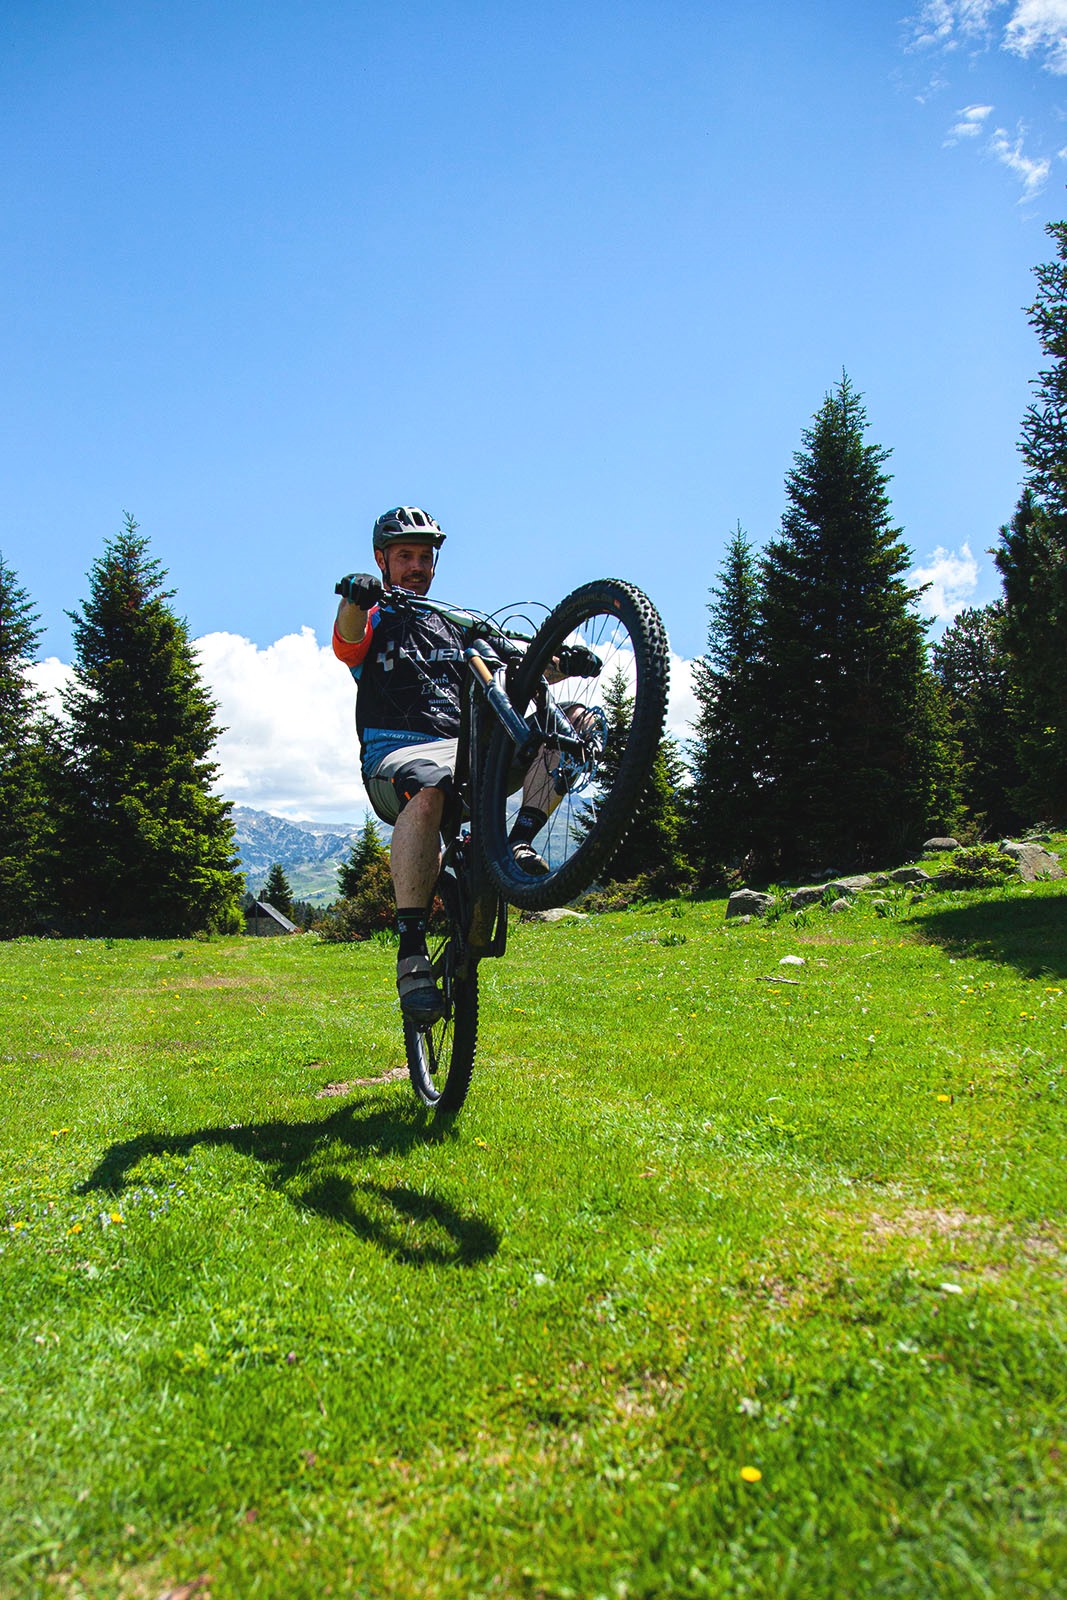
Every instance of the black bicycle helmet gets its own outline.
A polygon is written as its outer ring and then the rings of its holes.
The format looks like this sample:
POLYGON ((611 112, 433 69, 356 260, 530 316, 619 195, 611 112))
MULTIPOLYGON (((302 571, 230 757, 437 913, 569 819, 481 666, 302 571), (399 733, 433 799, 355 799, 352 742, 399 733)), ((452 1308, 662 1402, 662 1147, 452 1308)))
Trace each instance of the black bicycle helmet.
POLYGON ((432 542, 435 549, 439 549, 446 537, 435 520, 424 511, 416 507, 400 506, 384 513, 375 521, 373 532, 373 550, 385 550, 390 544, 407 539, 426 539, 432 542))

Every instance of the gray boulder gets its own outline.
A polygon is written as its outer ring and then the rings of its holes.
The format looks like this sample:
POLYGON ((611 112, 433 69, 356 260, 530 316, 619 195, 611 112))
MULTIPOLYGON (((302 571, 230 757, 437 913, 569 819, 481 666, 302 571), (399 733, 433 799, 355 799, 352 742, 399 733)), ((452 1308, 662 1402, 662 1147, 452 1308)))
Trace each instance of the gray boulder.
POLYGON ((870 875, 860 874, 856 875, 837 878, 825 886, 838 897, 851 896, 869 889, 873 886, 874 880, 870 875))
POLYGON ((853 903, 851 899, 847 897, 842 897, 837 899, 830 905, 829 909, 830 913, 837 913, 848 912, 853 909, 853 903))
POLYGON ((894 870, 888 875, 891 881, 895 883, 914 886, 926 884, 932 881, 931 876, 920 868, 912 867, 903 867, 894 870))
POLYGON ((1048 878, 1063 878, 1064 870, 1056 855, 1034 842, 1003 841, 1000 846, 1001 850, 1015 860, 1019 875, 1025 881, 1035 881, 1048 878))
POLYGON ((821 902, 825 891, 825 885, 810 885, 800 887, 793 891, 790 897, 790 908, 795 911, 815 903, 821 902))
POLYGON ((950 837, 936 837, 926 840, 922 848, 924 853, 951 852, 960 848, 959 842, 955 839, 950 837))
POLYGON ((743 888, 732 893, 727 900, 726 919, 746 915, 763 916, 774 903, 774 896, 751 889, 743 888))
POLYGON ((520 916, 520 923, 553 923, 569 919, 588 920, 587 914, 564 908, 552 908, 542 911, 523 911, 520 916))

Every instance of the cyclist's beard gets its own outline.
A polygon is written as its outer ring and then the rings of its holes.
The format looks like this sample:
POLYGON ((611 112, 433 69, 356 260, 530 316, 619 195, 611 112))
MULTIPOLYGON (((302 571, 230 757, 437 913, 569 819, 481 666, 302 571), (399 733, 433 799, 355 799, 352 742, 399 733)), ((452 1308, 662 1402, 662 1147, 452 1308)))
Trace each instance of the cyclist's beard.
POLYGON ((427 595, 431 585, 433 574, 427 576, 424 569, 419 568, 407 573, 393 573, 388 549, 385 553, 386 566, 384 576, 386 584, 390 586, 409 589, 421 596, 427 595))

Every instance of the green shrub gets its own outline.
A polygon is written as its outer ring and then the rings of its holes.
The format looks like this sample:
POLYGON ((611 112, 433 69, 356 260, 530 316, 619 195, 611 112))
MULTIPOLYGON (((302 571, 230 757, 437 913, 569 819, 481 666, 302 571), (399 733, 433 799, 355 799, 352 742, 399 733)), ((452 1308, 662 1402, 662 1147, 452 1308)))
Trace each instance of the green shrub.
POLYGON ((1015 878, 1017 870, 1015 860, 1003 852, 997 845, 986 844, 962 848, 956 851, 935 876, 936 886, 942 889, 957 889, 995 887, 1015 878))
POLYGON ((587 913, 594 914, 623 911, 648 900, 651 893, 649 881, 645 876, 624 882, 613 882, 590 891, 578 903, 581 910, 587 913))
POLYGON ((395 921, 395 904, 387 855, 367 863, 355 894, 337 901, 324 915, 318 928, 320 936, 325 942, 350 942, 367 940, 376 934, 391 931, 395 921))

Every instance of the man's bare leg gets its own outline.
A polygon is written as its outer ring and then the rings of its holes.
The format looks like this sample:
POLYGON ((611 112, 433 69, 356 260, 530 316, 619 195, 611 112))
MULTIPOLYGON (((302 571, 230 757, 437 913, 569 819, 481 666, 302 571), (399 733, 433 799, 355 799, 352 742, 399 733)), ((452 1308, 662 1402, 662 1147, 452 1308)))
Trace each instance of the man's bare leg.
POLYGON ((397 925, 400 935, 397 983, 404 1013, 422 1026, 435 1020, 441 1013, 442 997, 435 984, 427 961, 426 930, 429 906, 440 865, 440 832, 444 799, 442 790, 433 788, 420 790, 404 807, 394 826, 390 849, 390 865, 397 907, 397 925))
MULTIPOLYGON (((536 852, 531 842, 563 799, 556 787, 555 775, 561 759, 559 751, 544 749, 537 755, 525 774, 522 790, 522 805, 509 835, 517 861, 529 872, 539 876, 548 870, 547 864, 536 852)), ((582 732, 587 713, 579 704, 564 707, 572 725, 582 732)))
POLYGON ((421 789, 404 807, 394 826, 390 847, 390 869, 398 908, 419 906, 428 907, 440 866, 440 832, 444 799, 443 791, 437 788, 421 789))

